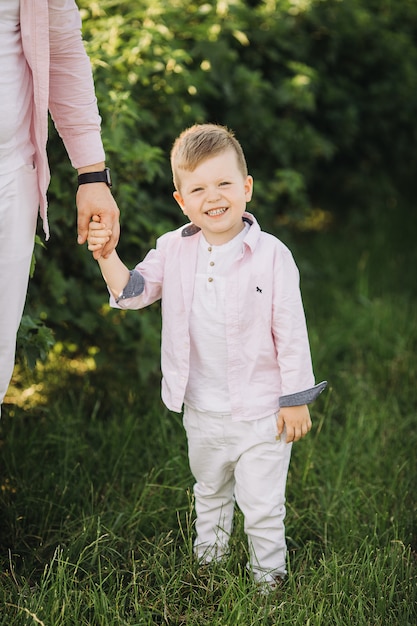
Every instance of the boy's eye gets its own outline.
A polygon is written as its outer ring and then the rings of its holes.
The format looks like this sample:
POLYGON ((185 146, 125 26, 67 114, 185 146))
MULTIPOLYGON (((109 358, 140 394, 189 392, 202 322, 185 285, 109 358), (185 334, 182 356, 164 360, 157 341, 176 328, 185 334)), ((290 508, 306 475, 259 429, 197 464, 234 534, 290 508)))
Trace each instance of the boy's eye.
POLYGON ((220 183, 220 186, 226 186, 232 184, 228 181, 224 181, 220 183))
POLYGON ((201 191, 203 189, 200 187, 195 187, 197 188, 193 188, 191 191, 191 193, 193 193, 201 191))

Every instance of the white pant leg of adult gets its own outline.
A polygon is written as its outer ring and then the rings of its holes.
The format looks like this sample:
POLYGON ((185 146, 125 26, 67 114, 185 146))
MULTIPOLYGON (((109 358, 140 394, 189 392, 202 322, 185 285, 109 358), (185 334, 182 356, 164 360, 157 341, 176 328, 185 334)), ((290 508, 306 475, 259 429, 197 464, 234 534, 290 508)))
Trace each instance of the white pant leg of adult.
POLYGON ((30 266, 33 251, 38 211, 37 171, 32 165, 26 165, 11 173, 0 175, 0 408, 10 382, 14 367, 16 343, 16 336, 23 312, 27 291, 30 266))

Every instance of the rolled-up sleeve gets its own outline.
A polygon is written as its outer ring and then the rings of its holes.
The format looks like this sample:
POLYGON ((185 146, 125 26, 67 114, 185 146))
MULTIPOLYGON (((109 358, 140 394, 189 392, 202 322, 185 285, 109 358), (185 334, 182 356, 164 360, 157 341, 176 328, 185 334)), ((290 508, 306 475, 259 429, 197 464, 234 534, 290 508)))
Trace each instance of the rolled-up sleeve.
POLYGON ((116 303, 119 303, 120 300, 124 300, 137 297, 143 293, 145 284, 145 281, 142 275, 136 270, 132 270, 130 273, 130 277, 128 282, 123 291, 117 299, 115 299, 116 303))
POLYGON ((285 407, 300 406, 305 404, 309 404, 318 398, 318 397, 324 390, 327 386, 327 381, 323 381, 312 387, 312 388, 297 392, 296 393, 280 397, 279 402, 280 407, 285 407))

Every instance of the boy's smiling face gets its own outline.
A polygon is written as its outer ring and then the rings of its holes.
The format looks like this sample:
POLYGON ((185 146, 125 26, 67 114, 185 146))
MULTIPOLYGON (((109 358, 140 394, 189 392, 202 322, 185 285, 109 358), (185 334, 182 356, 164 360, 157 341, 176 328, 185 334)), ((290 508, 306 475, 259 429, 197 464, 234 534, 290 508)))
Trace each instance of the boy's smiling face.
POLYGON ((239 168, 235 151, 231 148, 201 162, 193 171, 181 170, 179 177, 181 182, 180 189, 175 191, 173 195, 184 213, 196 226, 200 227, 207 241, 214 245, 221 245, 228 242, 238 234, 243 228, 242 216, 246 208, 246 203, 250 201, 252 196, 253 180, 251 176, 244 176, 239 168))

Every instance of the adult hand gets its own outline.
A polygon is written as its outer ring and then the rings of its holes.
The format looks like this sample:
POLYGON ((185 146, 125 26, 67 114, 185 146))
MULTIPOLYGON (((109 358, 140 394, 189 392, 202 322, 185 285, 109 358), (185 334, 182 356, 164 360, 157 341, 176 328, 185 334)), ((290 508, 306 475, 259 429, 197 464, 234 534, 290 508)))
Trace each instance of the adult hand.
POLYGON ((111 230, 111 236, 108 242, 104 245, 102 249, 92 252, 95 259, 102 257, 107 258, 115 248, 118 242, 120 233, 120 227, 119 218, 120 212, 110 190, 105 183, 99 182, 97 183, 89 183, 80 185, 76 195, 76 201, 78 212, 77 226, 78 228, 78 243, 83 244, 87 239, 89 223, 94 215, 99 217, 101 223, 111 230))

